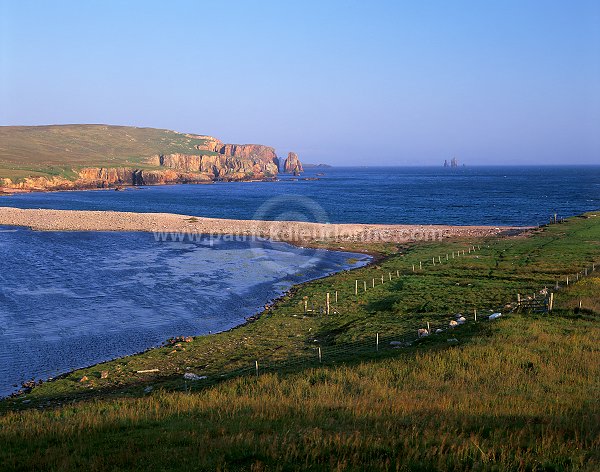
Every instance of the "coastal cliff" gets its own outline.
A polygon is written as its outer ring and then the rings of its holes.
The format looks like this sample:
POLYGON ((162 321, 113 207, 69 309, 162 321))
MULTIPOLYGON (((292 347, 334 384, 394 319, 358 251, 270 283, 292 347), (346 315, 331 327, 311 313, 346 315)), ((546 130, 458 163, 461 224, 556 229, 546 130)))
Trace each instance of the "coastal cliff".
MULTIPOLYGON (((229 144, 211 136, 178 133, 174 131, 98 125, 69 125, 64 126, 30 127, 0 127, 0 136, 6 136, 9 144, 14 140, 14 148, 0 149, 0 192, 65 190, 187 183, 209 183, 215 181, 271 180, 278 176, 280 161, 273 147, 257 144, 229 144), (22 162, 36 160, 40 163, 29 172, 22 162), (23 156, 16 153, 30 146, 31 150, 23 156), (56 154, 46 155, 53 149, 57 149, 56 154), (14 177, 16 167, 20 172, 14 177), (25 141, 29 134, 31 141, 25 141), (103 165, 94 165, 100 161, 103 165)), ((289 153, 284 165, 284 172, 298 173, 302 171, 302 165, 295 153, 289 153)))

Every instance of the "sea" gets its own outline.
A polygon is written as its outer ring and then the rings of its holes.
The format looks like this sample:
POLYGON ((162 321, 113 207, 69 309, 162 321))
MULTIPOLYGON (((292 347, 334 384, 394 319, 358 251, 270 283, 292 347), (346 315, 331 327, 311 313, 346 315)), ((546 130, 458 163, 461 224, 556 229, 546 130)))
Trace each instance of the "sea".
MULTIPOLYGON (((53 377, 69 371, 157 346, 171 336, 208 334, 236 327, 295 284, 367 264, 369 256, 339 251, 314 250, 269 241, 241 241, 212 238, 160 241, 152 233, 73 232, 40 232, 22 228, 0 227, 0 397, 15 391, 23 381, 53 377)), ((128 188, 122 191, 106 190, 22 194, 0 198, 1 207, 161 212, 217 218, 312 221, 326 223, 364 223, 534 226, 545 223, 553 216, 566 217, 600 209, 600 166, 537 167, 381 168, 374 167, 312 168, 299 177, 284 175, 276 182, 246 182, 128 188)))

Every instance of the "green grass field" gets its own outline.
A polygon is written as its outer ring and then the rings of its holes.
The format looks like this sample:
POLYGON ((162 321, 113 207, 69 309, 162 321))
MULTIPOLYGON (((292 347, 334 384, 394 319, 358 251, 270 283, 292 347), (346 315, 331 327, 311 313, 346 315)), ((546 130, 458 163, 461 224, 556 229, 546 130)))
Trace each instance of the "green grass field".
MULTIPOLYGON (((134 166, 142 168, 149 168, 143 161, 152 155, 175 153, 200 154, 195 145, 204 143, 204 140, 188 137, 184 134, 161 129, 100 125, 57 125, 53 126, 0 126, 0 179, 7 178, 17 181, 27 177, 46 177, 59 176, 72 179, 74 169, 85 167, 105 167, 134 166)), ((207 151, 202 151, 203 154, 212 154, 207 151)))
POLYGON ((600 355, 600 279, 593 275, 556 293, 554 313, 507 313, 506 303, 556 283, 600 261, 600 216, 590 214, 539 230, 531 236, 479 242, 461 241, 422 244, 395 252, 371 266, 301 285, 255 322, 233 330, 77 371, 58 381, 43 384, 24 397, 0 402, 0 463, 5 470, 281 470, 300 469, 319 470, 597 470, 600 466, 600 355), (418 328, 445 326, 459 311, 469 319, 463 326, 416 340, 418 328), (321 313, 327 291, 339 295, 328 316, 321 313), (202 381, 185 381, 184 371, 208 377, 202 381), (490 322, 484 316, 499 309, 505 316, 490 322), (471 244, 481 245, 481 250, 467 253, 471 244), (390 345, 390 341, 410 341, 410 345, 390 345), (304 302, 316 311, 304 315, 304 302), (359 296, 354 294, 356 280, 361 281, 359 296), (478 309, 479 321, 474 321, 473 310, 478 309), (158 368, 159 373, 136 373, 158 368), (433 267, 432 257, 443 259, 433 267), (379 351, 374 340, 380 335, 379 351))

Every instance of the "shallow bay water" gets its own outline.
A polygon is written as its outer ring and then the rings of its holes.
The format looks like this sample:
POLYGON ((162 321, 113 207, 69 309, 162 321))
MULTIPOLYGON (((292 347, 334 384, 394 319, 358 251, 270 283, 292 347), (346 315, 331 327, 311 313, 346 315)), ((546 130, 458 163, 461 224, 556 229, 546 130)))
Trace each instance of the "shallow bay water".
POLYGON ((244 322, 245 318, 258 312, 269 301, 281 295, 294 284, 367 263, 369 259, 366 255, 299 248, 282 243, 207 240, 176 242, 158 242, 151 233, 64 232, 38 232, 20 228, 0 227, 0 397, 15 390, 14 385, 32 378, 43 379, 77 368, 144 350, 158 345, 169 337, 181 335, 199 335, 228 329, 244 322))

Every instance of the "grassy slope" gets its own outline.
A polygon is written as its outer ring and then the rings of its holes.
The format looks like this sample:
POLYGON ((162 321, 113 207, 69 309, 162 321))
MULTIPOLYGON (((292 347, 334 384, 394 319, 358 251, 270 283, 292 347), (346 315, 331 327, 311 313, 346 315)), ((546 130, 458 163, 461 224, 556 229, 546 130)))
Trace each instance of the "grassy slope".
POLYGON ((16 180, 29 176, 55 176, 72 177, 71 169, 89 166, 99 166, 110 167, 135 165, 144 167, 143 160, 155 154, 179 152, 189 154, 200 154, 194 145, 201 144, 202 140, 189 138, 182 134, 172 131, 159 129, 101 125, 58 125, 54 126, 18 126, 0 127, 0 178, 9 178, 16 180))
MULTIPOLYGON (((499 306, 519 293, 531 292, 600 259, 600 217, 588 217, 549 227, 533 237, 497 241, 477 252, 412 274, 412 263, 464 247, 464 243, 435 243, 418 247, 403 255, 394 255, 372 267, 305 284, 257 322, 231 332, 197 339, 178 352, 165 348, 78 372, 61 381, 47 384, 29 394, 33 407, 56 395, 64 405, 56 410, 4 413, 0 419, 0 462, 8 469, 68 469, 88 464, 87 468, 191 469, 283 468, 306 467, 347 470, 387 469, 594 470, 598 467, 600 364, 598 357, 600 279, 588 279, 557 295, 555 315, 514 315, 496 322, 469 323, 455 331, 428 338, 405 349, 390 349, 388 341, 431 321, 447 322, 449 313, 499 306), (325 290, 340 292, 339 315, 301 317, 303 297, 321 301, 325 290), (400 269, 402 276, 368 291, 357 299, 353 295, 354 278, 368 279, 400 269), (180 374, 168 377, 186 366, 210 378, 192 393, 167 391, 186 387, 180 374), (268 372, 257 380, 249 375, 221 381, 217 374, 249 366, 257 357, 268 372), (106 389, 103 399, 67 406, 63 403, 106 389), (135 370, 160 366, 159 378, 135 374, 135 370), (372 343, 375 331, 384 334, 382 348, 377 354, 372 343), (324 365, 317 367, 314 338, 322 348, 324 365), (584 299, 584 311, 575 313, 571 308, 575 300, 584 299), (456 335, 460 344, 450 347, 445 339, 456 335), (144 397, 141 389, 152 384, 155 392, 144 397), (92 379, 91 385, 77 382, 84 373, 92 379), (109 370, 109 379, 98 379, 102 369, 109 370), (359 339, 369 339, 368 343, 348 344, 359 339), (267 373, 280 362, 278 373, 267 373)), ((2 407, 13 408, 23 403, 8 401, 2 407)))

